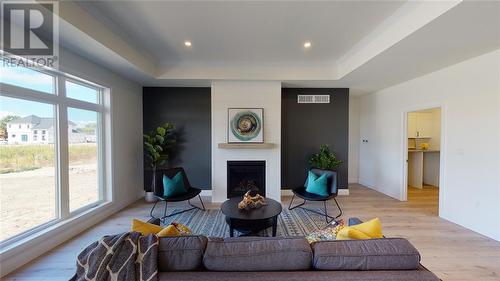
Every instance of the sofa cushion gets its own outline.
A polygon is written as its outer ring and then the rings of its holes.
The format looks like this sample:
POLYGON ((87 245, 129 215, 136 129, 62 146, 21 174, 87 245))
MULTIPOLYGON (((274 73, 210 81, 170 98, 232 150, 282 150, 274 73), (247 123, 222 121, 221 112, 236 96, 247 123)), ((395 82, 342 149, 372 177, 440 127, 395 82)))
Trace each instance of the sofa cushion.
POLYGON ((159 238, 158 263, 159 272, 170 271, 195 271, 203 269, 203 257, 207 242, 207 238, 203 236, 182 236, 178 237, 165 237, 159 238))
POLYGON ((302 237, 289 237, 285 238, 275 237, 242 237, 238 238, 227 238, 223 240, 209 240, 203 260, 204 265, 208 270, 215 271, 275 271, 298 270, 306 270, 311 267, 312 257, 312 251, 306 239, 302 237))
POLYGON ((314 253, 313 268, 321 270, 399 270, 416 269, 419 267, 420 257, 419 253, 410 242, 402 238, 381 238, 383 239, 355 240, 321 241, 311 244, 314 253))

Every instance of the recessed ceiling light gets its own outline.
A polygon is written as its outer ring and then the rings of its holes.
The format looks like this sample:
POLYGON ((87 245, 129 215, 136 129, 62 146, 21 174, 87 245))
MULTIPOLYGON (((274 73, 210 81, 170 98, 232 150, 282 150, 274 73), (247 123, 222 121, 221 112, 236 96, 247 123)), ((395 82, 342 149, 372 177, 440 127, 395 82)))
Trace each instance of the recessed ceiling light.
POLYGON ((310 41, 306 41, 304 44, 305 49, 306 48, 310 48, 311 46, 311 42, 310 41))
POLYGON ((191 41, 184 41, 184 45, 187 47, 191 47, 192 45, 191 41))

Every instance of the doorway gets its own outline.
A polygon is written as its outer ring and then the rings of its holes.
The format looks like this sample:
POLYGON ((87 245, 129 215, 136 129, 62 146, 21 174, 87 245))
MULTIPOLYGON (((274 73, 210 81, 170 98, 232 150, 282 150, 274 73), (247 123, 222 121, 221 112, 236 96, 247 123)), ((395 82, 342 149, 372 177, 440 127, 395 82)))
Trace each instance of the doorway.
POLYGON ((405 152, 406 157, 405 174, 405 188, 404 197, 408 202, 420 205, 424 207, 430 212, 438 216, 439 210, 439 202, 441 167, 442 126, 441 107, 430 108, 406 112, 405 141, 405 152))

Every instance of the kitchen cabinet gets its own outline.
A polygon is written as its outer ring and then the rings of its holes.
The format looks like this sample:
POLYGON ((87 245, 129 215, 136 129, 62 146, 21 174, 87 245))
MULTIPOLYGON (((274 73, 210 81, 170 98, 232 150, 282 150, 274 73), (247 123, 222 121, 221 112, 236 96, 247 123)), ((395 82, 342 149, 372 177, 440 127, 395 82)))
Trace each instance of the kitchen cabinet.
POLYGON ((422 112, 409 112, 408 115, 408 125, 407 130, 408 138, 418 138, 416 137, 425 138, 431 136, 432 132, 433 118, 432 113, 422 112))

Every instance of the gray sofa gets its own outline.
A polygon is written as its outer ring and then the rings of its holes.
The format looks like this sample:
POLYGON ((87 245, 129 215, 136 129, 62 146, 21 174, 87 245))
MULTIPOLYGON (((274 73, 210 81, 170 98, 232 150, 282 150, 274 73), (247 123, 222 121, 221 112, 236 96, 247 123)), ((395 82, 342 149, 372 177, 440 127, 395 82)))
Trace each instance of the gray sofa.
POLYGON ((178 281, 197 280, 212 280, 216 281, 231 280, 267 280, 271 281, 310 280, 415 280, 424 281, 439 280, 434 274, 420 265, 420 254, 405 238, 388 238, 364 240, 325 241, 309 244, 304 237, 265 237, 209 238, 202 236, 185 236, 183 237, 160 238, 158 257, 159 280, 174 280, 178 281))

